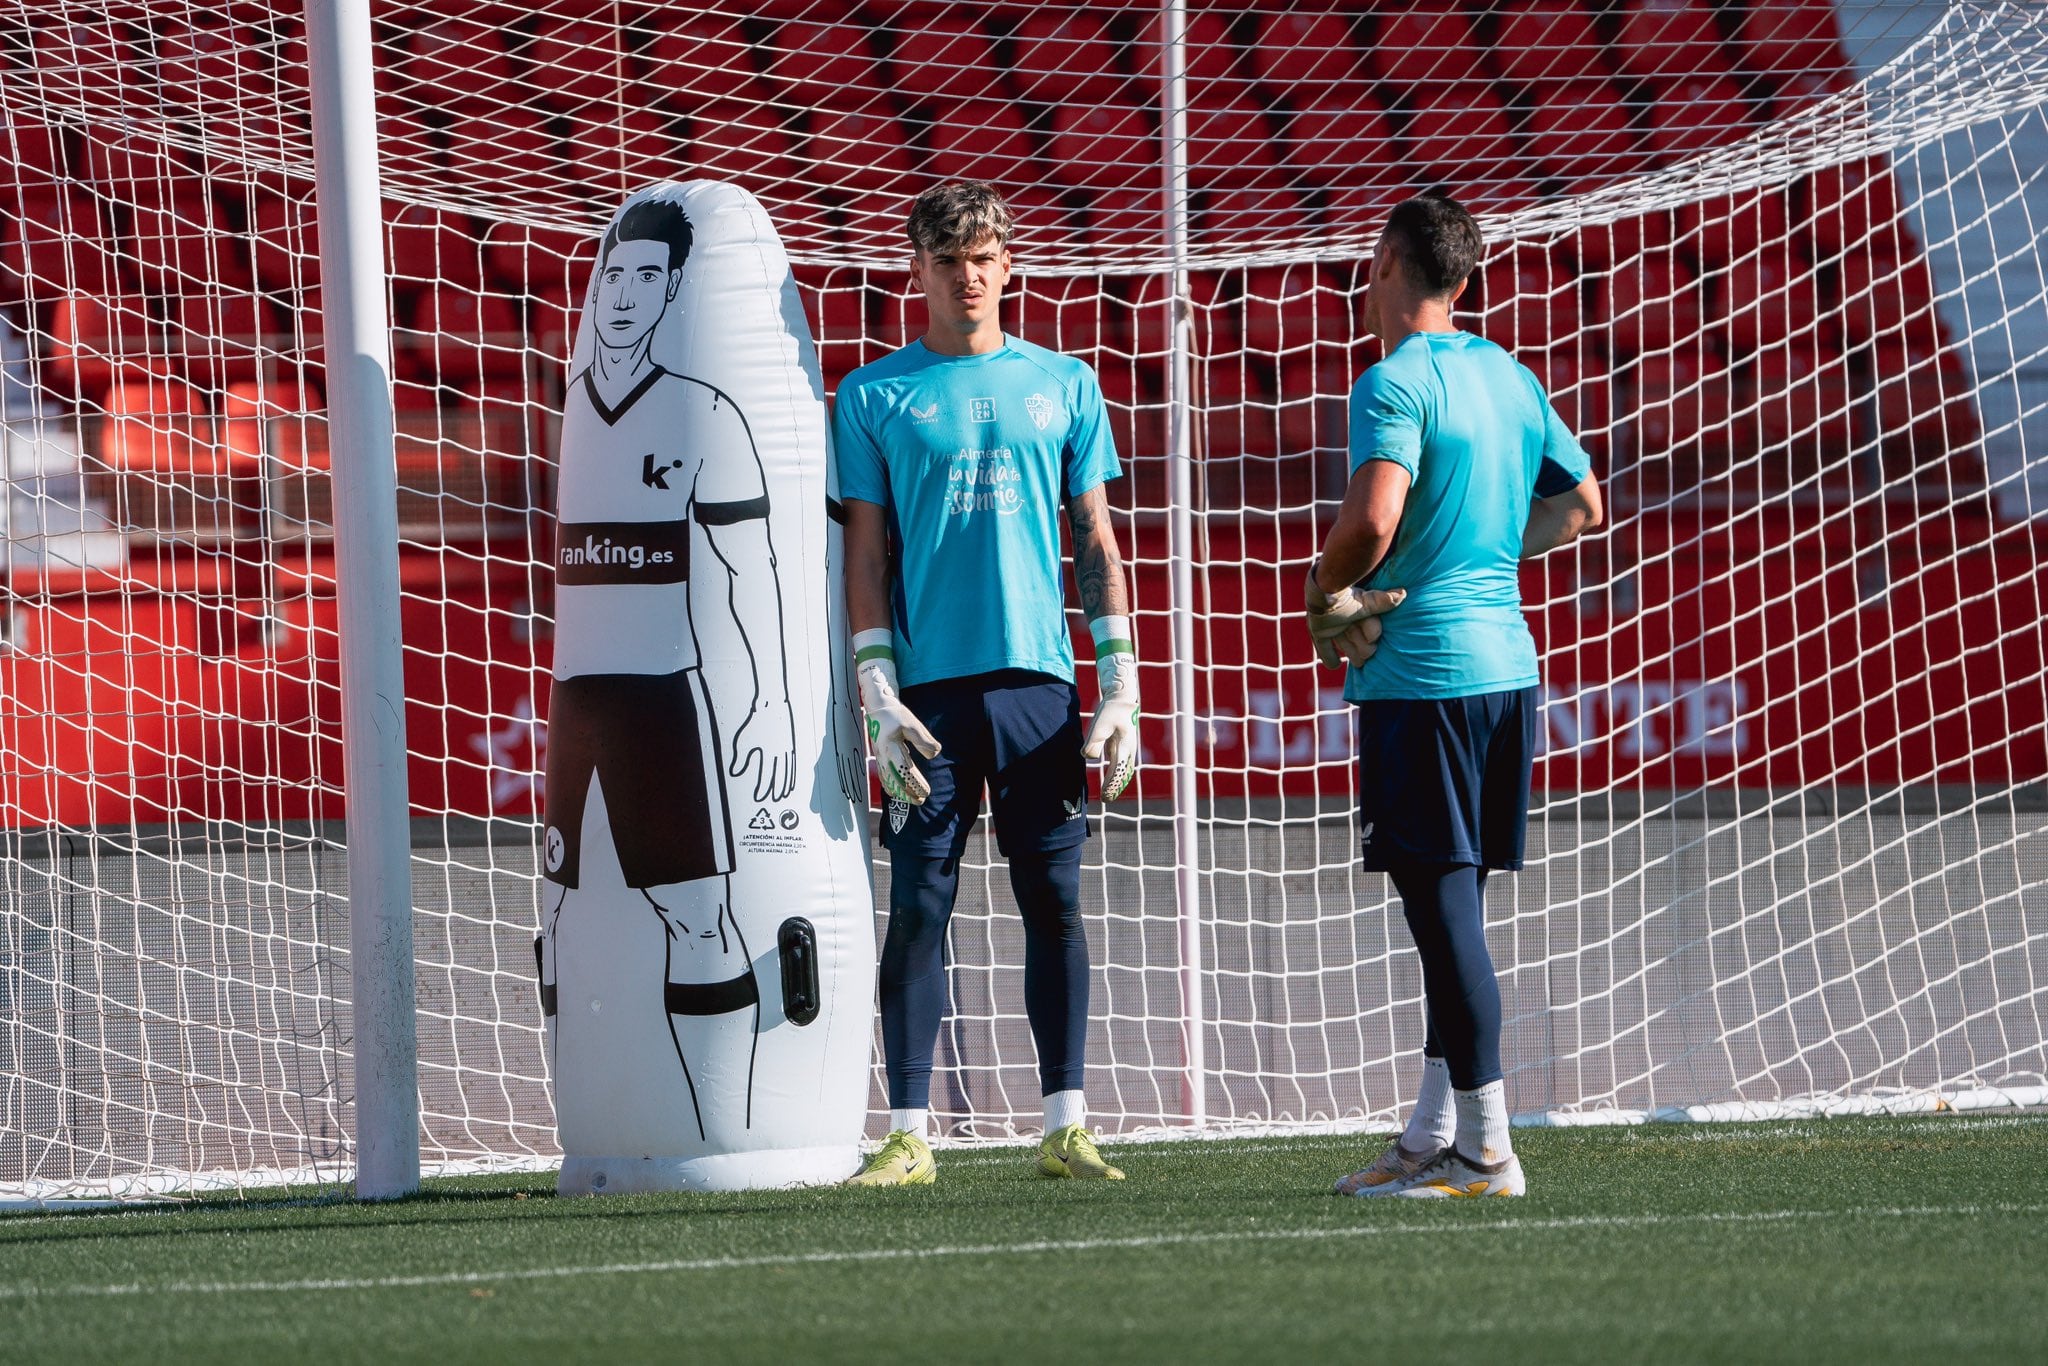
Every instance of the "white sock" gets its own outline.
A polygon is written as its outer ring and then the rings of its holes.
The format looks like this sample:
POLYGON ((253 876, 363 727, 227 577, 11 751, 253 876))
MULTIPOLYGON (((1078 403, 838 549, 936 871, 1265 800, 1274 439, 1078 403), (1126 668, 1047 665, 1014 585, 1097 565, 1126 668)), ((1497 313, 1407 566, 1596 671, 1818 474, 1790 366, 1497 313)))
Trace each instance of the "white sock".
POLYGON ((1505 1160, 1512 1155, 1503 1081, 1493 1081, 1473 1090, 1454 1090, 1457 1148, 1460 1155, 1484 1165, 1490 1165, 1505 1160))
POLYGON ((929 1140, 929 1112, 927 1108, 891 1109, 891 1131, 905 1131, 921 1139, 929 1140))
POLYGON ((1047 1094, 1043 1097, 1045 1132, 1048 1136, 1073 1124, 1085 1124, 1086 1108, 1083 1091, 1076 1089, 1047 1094))
POLYGON ((1402 1146, 1410 1153, 1425 1153, 1449 1146, 1456 1135, 1457 1111, 1453 1103, 1448 1067, 1443 1058, 1425 1056, 1421 1081, 1416 1101, 1406 1128, 1401 1137, 1402 1146))

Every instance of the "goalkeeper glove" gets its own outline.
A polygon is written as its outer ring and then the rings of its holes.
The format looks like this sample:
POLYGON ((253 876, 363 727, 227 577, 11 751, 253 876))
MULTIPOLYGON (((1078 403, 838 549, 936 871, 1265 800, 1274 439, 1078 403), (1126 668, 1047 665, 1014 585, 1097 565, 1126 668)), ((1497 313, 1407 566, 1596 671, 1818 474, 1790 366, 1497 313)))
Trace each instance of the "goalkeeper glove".
POLYGON ((1315 565, 1311 565, 1305 592, 1308 627, 1319 661, 1330 668, 1346 662, 1353 667, 1362 666, 1375 652, 1384 628, 1378 617, 1398 606, 1406 597, 1405 589, 1362 591, 1349 586, 1334 594, 1325 594, 1316 583, 1315 565))
POLYGON ((1139 704, 1134 640, 1128 616, 1104 616, 1091 621, 1091 629, 1096 645, 1100 700, 1082 752, 1086 760, 1102 760, 1101 795, 1103 801, 1114 800, 1124 792, 1135 772, 1138 755, 1136 724, 1139 704))
POLYGON ((885 628, 853 634, 856 671, 871 744, 879 769, 883 789, 889 797, 919 806, 930 796, 930 783, 911 757, 913 749, 928 759, 940 753, 940 743, 900 699, 893 656, 893 633, 885 628))

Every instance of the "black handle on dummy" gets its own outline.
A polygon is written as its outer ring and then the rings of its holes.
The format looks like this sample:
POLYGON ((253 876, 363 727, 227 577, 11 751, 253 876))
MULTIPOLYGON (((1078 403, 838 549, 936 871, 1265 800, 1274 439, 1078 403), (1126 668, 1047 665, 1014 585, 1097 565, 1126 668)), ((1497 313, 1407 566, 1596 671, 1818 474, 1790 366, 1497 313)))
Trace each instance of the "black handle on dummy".
POLYGON ((817 1018, 821 1007, 821 997, 816 934, 813 925, 803 917, 793 917, 784 921, 778 932, 778 945, 781 964, 783 1007, 786 1018, 799 1027, 807 1025, 817 1018))

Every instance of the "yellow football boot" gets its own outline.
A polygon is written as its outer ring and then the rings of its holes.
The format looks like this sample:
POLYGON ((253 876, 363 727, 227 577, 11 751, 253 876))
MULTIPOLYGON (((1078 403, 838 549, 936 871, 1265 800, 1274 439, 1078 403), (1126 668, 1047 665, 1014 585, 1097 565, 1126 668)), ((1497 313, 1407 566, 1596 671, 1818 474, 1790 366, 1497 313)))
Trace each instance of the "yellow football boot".
POLYGON ((1124 1180, 1125 1172, 1105 1161, 1088 1132, 1080 1124, 1071 1124, 1044 1138, 1039 1149, 1038 1170, 1042 1176, 1057 1178, 1124 1180))
POLYGON ((924 1139, 907 1131, 899 1130, 889 1134, 881 1146, 867 1161, 860 1172, 846 1180, 845 1184, 867 1186, 926 1185, 935 1183, 936 1169, 932 1151, 924 1139))

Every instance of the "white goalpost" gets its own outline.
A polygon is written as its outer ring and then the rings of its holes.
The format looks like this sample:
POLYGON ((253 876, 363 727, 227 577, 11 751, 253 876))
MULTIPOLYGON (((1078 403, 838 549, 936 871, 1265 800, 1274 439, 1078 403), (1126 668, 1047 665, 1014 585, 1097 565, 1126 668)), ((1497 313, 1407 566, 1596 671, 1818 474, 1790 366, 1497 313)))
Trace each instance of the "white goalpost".
MULTIPOLYGON (((278 0, 0 0, 0 1199, 109 1198, 311 1184, 396 1194, 427 1174, 556 1163, 533 951, 552 614, 553 465, 564 363, 594 231, 627 194, 660 178, 728 178, 762 199, 794 259, 828 388, 922 327, 902 269, 908 197, 944 175, 996 182, 1021 222, 1008 329, 1096 366, 1128 471, 1112 494, 1132 569, 1147 757, 1131 795, 1100 812, 1084 885, 1095 976, 1088 1090, 1098 1126, 1123 1138, 1372 1129, 1400 1113, 1422 1043, 1420 974, 1389 887, 1357 870, 1351 717, 1294 620, 1301 573, 1344 488, 1345 394, 1378 350, 1359 325, 1366 268, 1386 210, 1416 189, 1446 187, 1481 215, 1490 248, 1463 324, 1515 349, 1586 441, 1612 505, 1603 531, 1524 575, 1546 680, 1529 868, 1488 897, 1506 1004, 1509 1102, 1526 1123, 1721 1119, 2048 1104, 2048 299, 2038 225, 2048 208, 2048 14, 1991 0, 1493 0, 960 8, 921 0, 660 6, 627 0, 373 0, 359 87, 339 83, 351 4, 278 0), (352 141, 374 91, 374 164, 352 141)), ((1036 1127, 1040 1099, 1023 1007, 1021 930, 992 840, 976 835, 954 925, 933 1109, 946 1142, 1011 1139, 1036 1127)))

